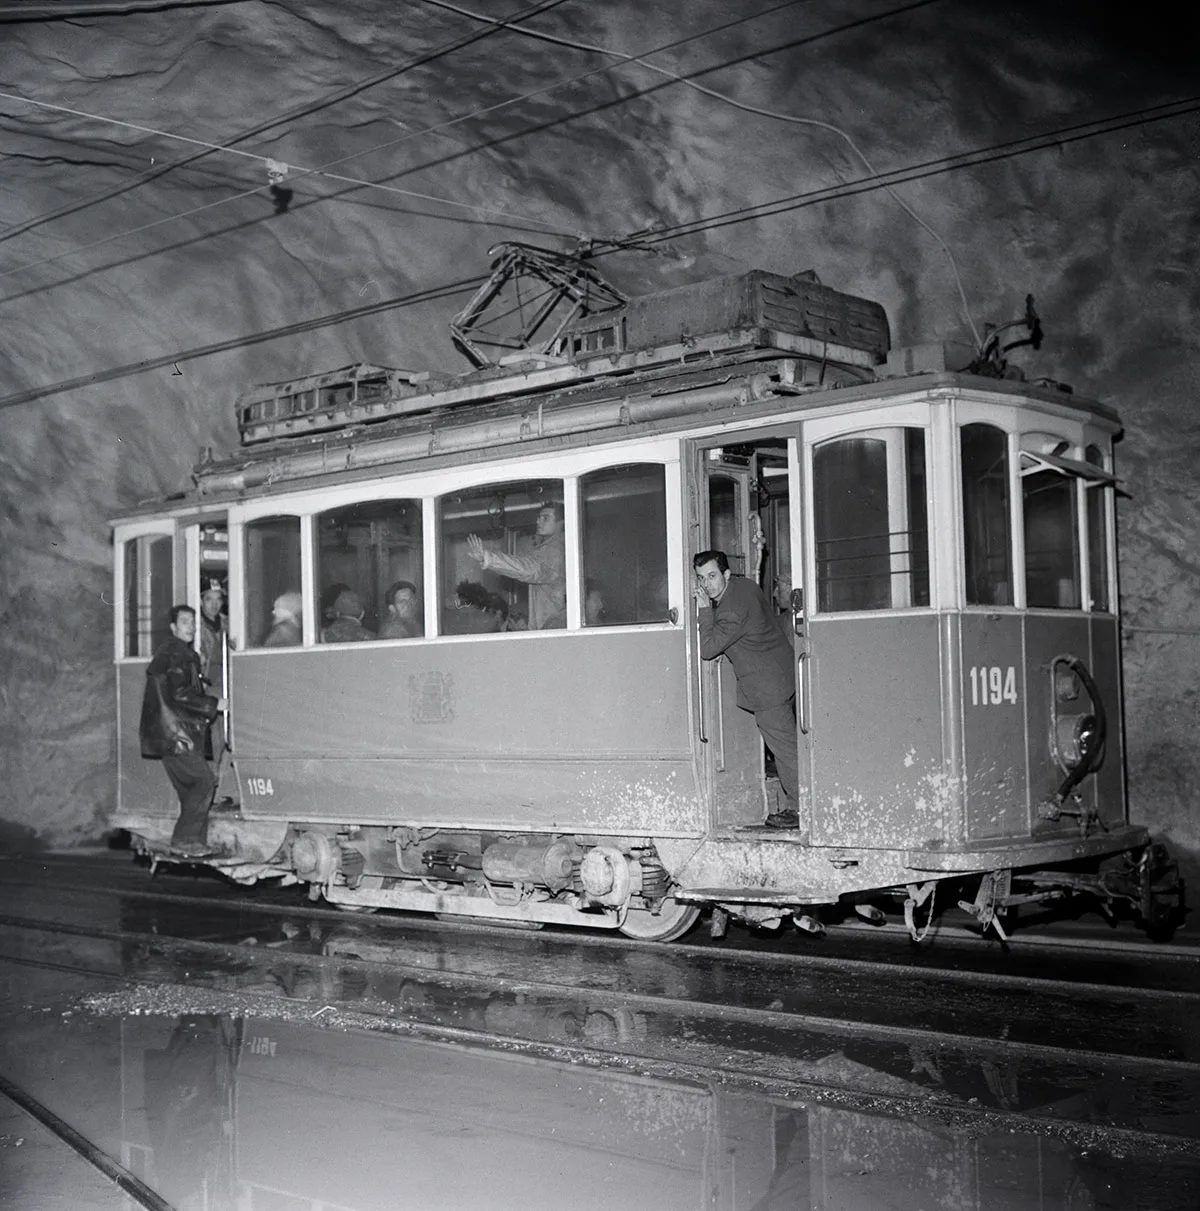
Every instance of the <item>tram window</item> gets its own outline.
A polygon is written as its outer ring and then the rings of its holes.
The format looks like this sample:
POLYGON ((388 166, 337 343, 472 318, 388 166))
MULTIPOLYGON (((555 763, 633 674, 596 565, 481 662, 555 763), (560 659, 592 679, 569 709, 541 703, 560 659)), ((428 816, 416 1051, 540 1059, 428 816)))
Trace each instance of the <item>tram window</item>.
POLYGON ((969 605, 1012 605, 1011 540, 1007 435, 1002 430, 983 423, 963 425, 961 437, 962 484, 966 600, 969 605))
POLYGON ((127 541, 124 552, 125 655, 129 657, 150 657, 169 634, 168 625, 173 593, 173 541, 170 535, 146 535, 127 541))
MULTIPOLYGON (((1092 610, 1107 611, 1111 608, 1109 593, 1108 545, 1108 528, 1106 508, 1107 489, 1099 485, 1089 485, 1086 490, 1089 563, 1089 593, 1092 610)), ((1104 455, 1098 446, 1089 445, 1085 452, 1085 458, 1088 463, 1107 471, 1104 455)))
POLYGON ((246 633, 252 646, 282 647, 299 645, 302 636, 300 519, 296 517, 272 517, 249 522, 245 529, 246 578, 246 633))
POLYGON ((669 608, 665 490, 665 469, 660 465, 636 464, 605 468, 582 477, 580 483, 583 589, 583 623, 588 627, 668 620, 669 608))
POLYGON ((928 528, 925 501, 926 467, 924 433, 918 428, 896 428, 827 441, 816 447, 813 457, 814 520, 816 547, 818 608, 826 613, 929 605, 928 528))
POLYGON ((1044 469, 1024 472, 1021 480, 1024 516, 1026 602, 1029 607, 1080 609, 1080 589, 1078 534, 1075 503, 1077 487, 1075 477, 1044 469))
POLYGON ((319 591, 316 614, 319 620, 321 642, 346 642, 377 638, 409 638, 423 635, 422 600, 423 537, 421 503, 413 500, 389 499, 360 502, 327 511, 316 519, 316 581, 319 591), (389 609, 388 591, 402 584, 406 587, 400 603, 412 602, 401 614, 389 609))
POLYGON ((563 482, 557 479, 536 479, 491 484, 446 495, 440 501, 441 634, 461 634, 530 629, 558 629, 566 626, 565 539, 563 529, 563 482))

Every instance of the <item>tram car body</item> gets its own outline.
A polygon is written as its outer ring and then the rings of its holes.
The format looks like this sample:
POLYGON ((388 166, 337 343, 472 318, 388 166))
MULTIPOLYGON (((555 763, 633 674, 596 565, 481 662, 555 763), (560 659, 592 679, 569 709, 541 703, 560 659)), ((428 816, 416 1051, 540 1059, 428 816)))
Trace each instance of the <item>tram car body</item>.
POLYGON ((643 297, 565 325, 550 351, 527 350, 453 380, 366 365, 256 390, 239 401, 240 451, 196 467, 194 490, 114 521, 119 802, 115 823, 157 860, 167 860, 177 801, 161 768, 140 756, 137 731, 146 667, 175 600, 198 604, 202 583, 217 575, 228 588, 228 646, 216 680, 229 703, 210 841, 224 852, 209 863, 236 880, 299 879, 330 903, 620 929, 633 937, 673 939, 707 906, 763 927, 888 893, 900 897, 914 931, 944 886, 989 926, 1012 906, 1084 890, 1159 919, 1179 898, 1143 828, 1128 823, 1124 787, 1114 525, 1113 410, 1060 388, 950 369, 940 346, 891 351, 883 309, 803 278, 756 272, 643 297), (798 829, 762 828, 777 791, 752 716, 738 709, 731 667, 699 658, 691 556, 715 548, 773 598, 794 651, 801 792, 798 829), (547 503, 563 507, 565 612, 530 630, 537 587, 479 568, 468 539, 519 562, 547 503), (406 581, 417 601, 407 637, 389 638, 387 590, 406 581), (362 615, 351 636, 330 626, 337 592, 362 615), (296 613, 285 647, 269 637, 282 602, 296 613), (457 592, 464 579, 484 587, 491 609, 477 612, 457 592))

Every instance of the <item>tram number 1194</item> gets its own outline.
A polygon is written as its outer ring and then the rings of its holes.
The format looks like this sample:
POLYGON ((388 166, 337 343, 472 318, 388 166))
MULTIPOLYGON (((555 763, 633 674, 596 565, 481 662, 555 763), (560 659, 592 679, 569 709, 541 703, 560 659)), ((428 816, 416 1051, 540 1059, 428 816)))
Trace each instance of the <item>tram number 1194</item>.
POLYGON ((1007 702, 1015 705, 1018 701, 1014 665, 1003 668, 999 666, 974 666, 970 668, 971 706, 992 706, 1001 705, 1007 702))
POLYGON ((274 790, 271 779, 267 778, 254 776, 246 778, 246 787, 250 795, 261 796, 269 796, 274 794, 274 790))

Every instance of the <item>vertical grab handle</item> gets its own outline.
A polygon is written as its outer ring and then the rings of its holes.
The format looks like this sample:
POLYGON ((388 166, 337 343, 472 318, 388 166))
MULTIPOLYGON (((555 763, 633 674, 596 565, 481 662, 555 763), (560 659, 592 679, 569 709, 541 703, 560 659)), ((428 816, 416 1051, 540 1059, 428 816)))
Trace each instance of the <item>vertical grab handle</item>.
POLYGON ((808 694, 807 689, 807 664, 810 654, 805 650, 797 656, 797 720, 800 733, 807 736, 809 732, 809 725, 807 705, 808 694))
POLYGON ((226 705, 223 711, 223 724, 225 736, 225 747, 228 752, 233 753, 233 739, 231 709, 229 693, 230 689, 230 647, 228 633, 222 630, 220 637, 222 650, 221 655, 221 696, 224 700, 226 705))
POLYGON ((698 691, 698 710, 699 714, 698 725, 699 733, 698 738, 701 744, 709 744, 709 738, 706 733, 705 673, 703 660, 699 654, 700 647, 699 640, 699 618, 697 617, 696 645, 697 659, 698 691))

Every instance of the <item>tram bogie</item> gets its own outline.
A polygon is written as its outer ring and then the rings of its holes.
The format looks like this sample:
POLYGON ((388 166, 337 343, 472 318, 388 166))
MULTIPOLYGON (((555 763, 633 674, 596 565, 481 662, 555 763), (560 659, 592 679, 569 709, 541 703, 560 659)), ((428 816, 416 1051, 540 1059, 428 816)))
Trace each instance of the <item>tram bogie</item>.
POLYGON ((915 936, 937 904, 962 902, 984 927, 1000 932, 1008 909, 1079 893, 1129 905, 1158 929, 1182 908, 1178 879, 1125 810, 1113 507, 1115 412, 1061 391, 978 374, 906 371, 913 359, 887 355, 886 321, 877 307, 798 280, 761 273, 630 302, 564 324, 554 346, 453 381, 365 366, 256 391, 239 406, 242 452, 196 468, 196 492, 115 522, 120 802, 115 822, 158 860, 182 860, 168 845, 176 808, 165 776, 138 752, 137 725, 146 666, 167 608, 216 576, 229 591, 228 648, 217 679, 229 705, 214 752, 223 803, 209 817, 210 864, 236 880, 285 879, 336 905, 619 929, 639 939, 679 937, 704 910, 766 928, 895 895, 915 936), (699 657, 691 556, 713 548, 770 597, 794 654, 799 787, 796 828, 764 828, 781 788, 727 663, 699 657), (527 571, 544 524, 563 551, 553 593, 527 571))

